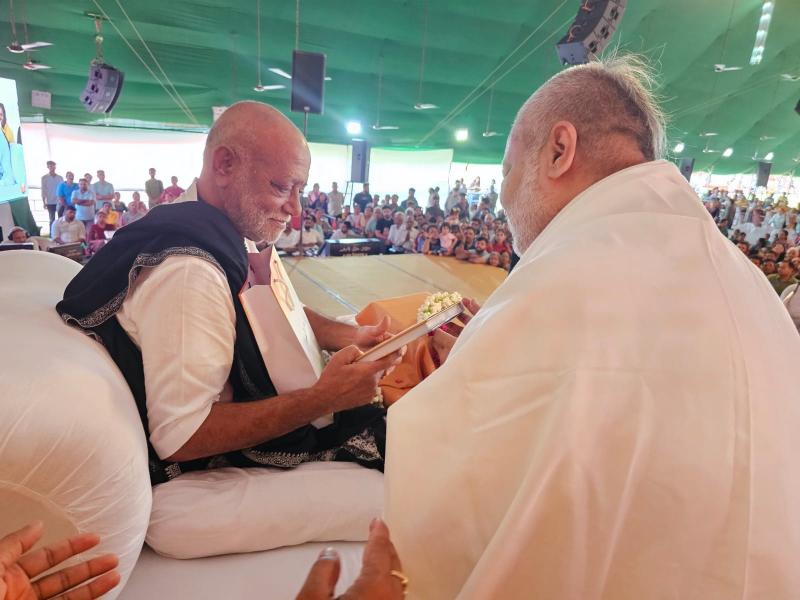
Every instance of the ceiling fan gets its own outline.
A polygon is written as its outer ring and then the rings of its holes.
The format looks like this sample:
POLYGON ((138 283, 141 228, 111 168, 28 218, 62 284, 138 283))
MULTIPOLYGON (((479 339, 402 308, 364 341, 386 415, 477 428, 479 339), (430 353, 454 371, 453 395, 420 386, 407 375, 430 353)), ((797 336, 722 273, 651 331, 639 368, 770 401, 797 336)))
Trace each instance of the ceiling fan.
POLYGON ((27 39, 27 25, 25 25, 26 40, 24 44, 19 43, 16 30, 16 22, 14 12, 13 0, 9 0, 9 17, 11 28, 11 41, 7 48, 11 53, 19 54, 36 50, 40 48, 52 46, 52 43, 39 41, 30 43, 27 39))
POLYGON ((491 115, 493 102, 494 86, 490 90, 490 95, 488 109, 486 126, 484 132, 482 132, 482 136, 487 138, 502 135, 502 134, 498 132, 491 129, 490 126, 491 115))
POLYGON ((736 71, 742 70, 744 67, 736 66, 732 66, 730 67, 724 64, 714 64, 714 71, 717 73, 736 71))
POLYGON ((378 90, 377 101, 376 122, 372 125, 372 129, 378 131, 385 131, 398 130, 400 127, 393 125, 384 125, 380 123, 382 98, 382 87, 384 63, 383 62, 383 55, 381 52, 380 60, 380 64, 378 76, 378 90))
POLYGON ((422 101, 423 93, 424 74, 426 59, 428 28, 428 4, 427 0, 425 1, 424 16, 423 39, 421 53, 420 70, 417 97, 417 101, 414 105, 414 110, 430 110, 437 109, 438 105, 431 103, 422 101))
POLYGON ((51 66, 34 61, 32 58, 28 57, 28 60, 22 64, 22 67, 27 70, 32 71, 43 70, 52 68, 51 66))

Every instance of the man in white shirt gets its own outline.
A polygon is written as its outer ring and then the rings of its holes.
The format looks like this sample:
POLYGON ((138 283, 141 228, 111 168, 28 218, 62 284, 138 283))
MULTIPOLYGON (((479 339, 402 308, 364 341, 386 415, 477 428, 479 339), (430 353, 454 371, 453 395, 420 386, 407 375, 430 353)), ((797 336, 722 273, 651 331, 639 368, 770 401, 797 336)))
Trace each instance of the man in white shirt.
POLYGON ((325 242, 324 236, 316 229, 316 218, 312 215, 307 215, 304 219, 303 226, 299 233, 298 245, 303 250, 319 250, 325 242))
POLYGON ((41 185, 43 205, 49 214, 51 228, 56 218, 56 214, 58 203, 58 187, 63 182, 63 178, 55 172, 56 164, 54 161, 47 161, 48 173, 41 177, 41 185))
POLYGON ((334 231, 331 236, 330 240, 335 240, 346 239, 351 237, 351 224, 347 221, 341 220, 339 224, 339 228, 334 231))
POLYGON ((300 239, 300 232, 291 226, 291 222, 287 222, 286 227, 274 244, 275 248, 286 251, 292 251, 297 249, 300 239))
POLYGON ((105 202, 112 202, 114 199, 114 185, 105 180, 105 172, 102 170, 98 170, 97 173, 98 181, 92 184, 91 188, 95 195, 95 207, 98 212, 100 210, 105 202))
POLYGON ((306 308, 305 314, 321 348, 336 352, 314 387, 278 394, 266 368, 238 295, 249 273, 245 239, 274 243, 291 218, 300 214, 299 193, 307 178, 311 158, 304 137, 279 111, 257 102, 241 102, 230 107, 208 133, 200 177, 181 197, 120 230, 66 288, 63 300, 56 307, 64 320, 98 336, 124 374, 144 419, 149 440, 152 483, 166 481, 187 470, 228 465, 290 467, 313 460, 348 460, 373 468, 383 468, 384 411, 373 404, 380 377, 400 360, 397 354, 373 363, 354 362, 362 355, 358 347, 368 347, 385 339, 388 319, 374 327, 353 327, 326 318, 306 308), (336 412, 334 423, 319 430, 312 422, 336 412), (270 138, 268 148, 259 142, 270 138))
POLYGON ((390 228, 387 240, 389 247, 397 251, 401 250, 403 246, 409 239, 409 229, 405 226, 403 213, 394 213, 393 219, 394 223, 390 228))
POLYGON ((76 210, 74 206, 65 206, 64 215, 54 222, 52 229, 51 236, 54 241, 59 244, 66 244, 86 240, 86 231, 85 226, 80 220, 76 219, 76 210))
POLYGON ((338 182, 332 182, 332 189, 328 195, 328 214, 334 217, 339 218, 342 214, 344 199, 343 194, 338 189, 338 182))
POLYGON ((506 148, 502 196, 520 261, 463 331, 437 371, 390 408, 386 472, 386 516, 407 574, 410 600, 681 598, 800 598, 800 470, 794 467, 800 450, 800 399, 795 378, 775 375, 795 372, 800 338, 768 281, 723 235, 674 165, 661 159, 665 145, 663 116, 650 95, 646 67, 628 56, 562 70, 531 97, 518 114, 506 148))

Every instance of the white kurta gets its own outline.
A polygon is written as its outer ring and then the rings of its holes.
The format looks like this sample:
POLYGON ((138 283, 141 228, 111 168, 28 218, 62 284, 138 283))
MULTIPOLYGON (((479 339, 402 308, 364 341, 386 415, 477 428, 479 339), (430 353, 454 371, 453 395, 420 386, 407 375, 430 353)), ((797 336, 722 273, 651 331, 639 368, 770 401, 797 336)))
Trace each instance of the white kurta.
POLYGON ((800 598, 800 392, 795 379, 800 337, 767 279, 723 235, 674 165, 661 161, 628 168, 593 185, 562 210, 522 257, 520 263, 464 331, 444 366, 389 410, 386 515, 411 585, 410 597, 420 599, 504 599, 674 598, 679 599, 800 598))

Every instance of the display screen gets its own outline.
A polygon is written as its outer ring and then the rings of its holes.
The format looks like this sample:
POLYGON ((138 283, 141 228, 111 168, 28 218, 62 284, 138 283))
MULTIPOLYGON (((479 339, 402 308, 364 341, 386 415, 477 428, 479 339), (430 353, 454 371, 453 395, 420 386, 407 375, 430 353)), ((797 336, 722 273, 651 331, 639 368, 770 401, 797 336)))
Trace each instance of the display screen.
POLYGON ((19 113, 16 82, 10 79, 0 78, 0 134, 0 188, 0 203, 15 200, 27 196, 27 187, 19 113))

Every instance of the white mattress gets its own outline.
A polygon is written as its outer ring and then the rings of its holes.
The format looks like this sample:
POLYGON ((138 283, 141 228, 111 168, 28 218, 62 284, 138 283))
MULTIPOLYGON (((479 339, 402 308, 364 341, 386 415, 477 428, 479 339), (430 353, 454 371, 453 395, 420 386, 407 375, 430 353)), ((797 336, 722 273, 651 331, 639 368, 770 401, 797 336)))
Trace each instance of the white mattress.
POLYGON ((327 546, 335 547, 340 554, 342 568, 336 595, 342 594, 360 572, 363 542, 333 542, 329 543, 313 543, 262 552, 186 560, 180 560, 160 557, 146 545, 126 586, 117 600, 152 600, 157 599, 188 600, 293 600, 298 592, 318 554, 327 546))

